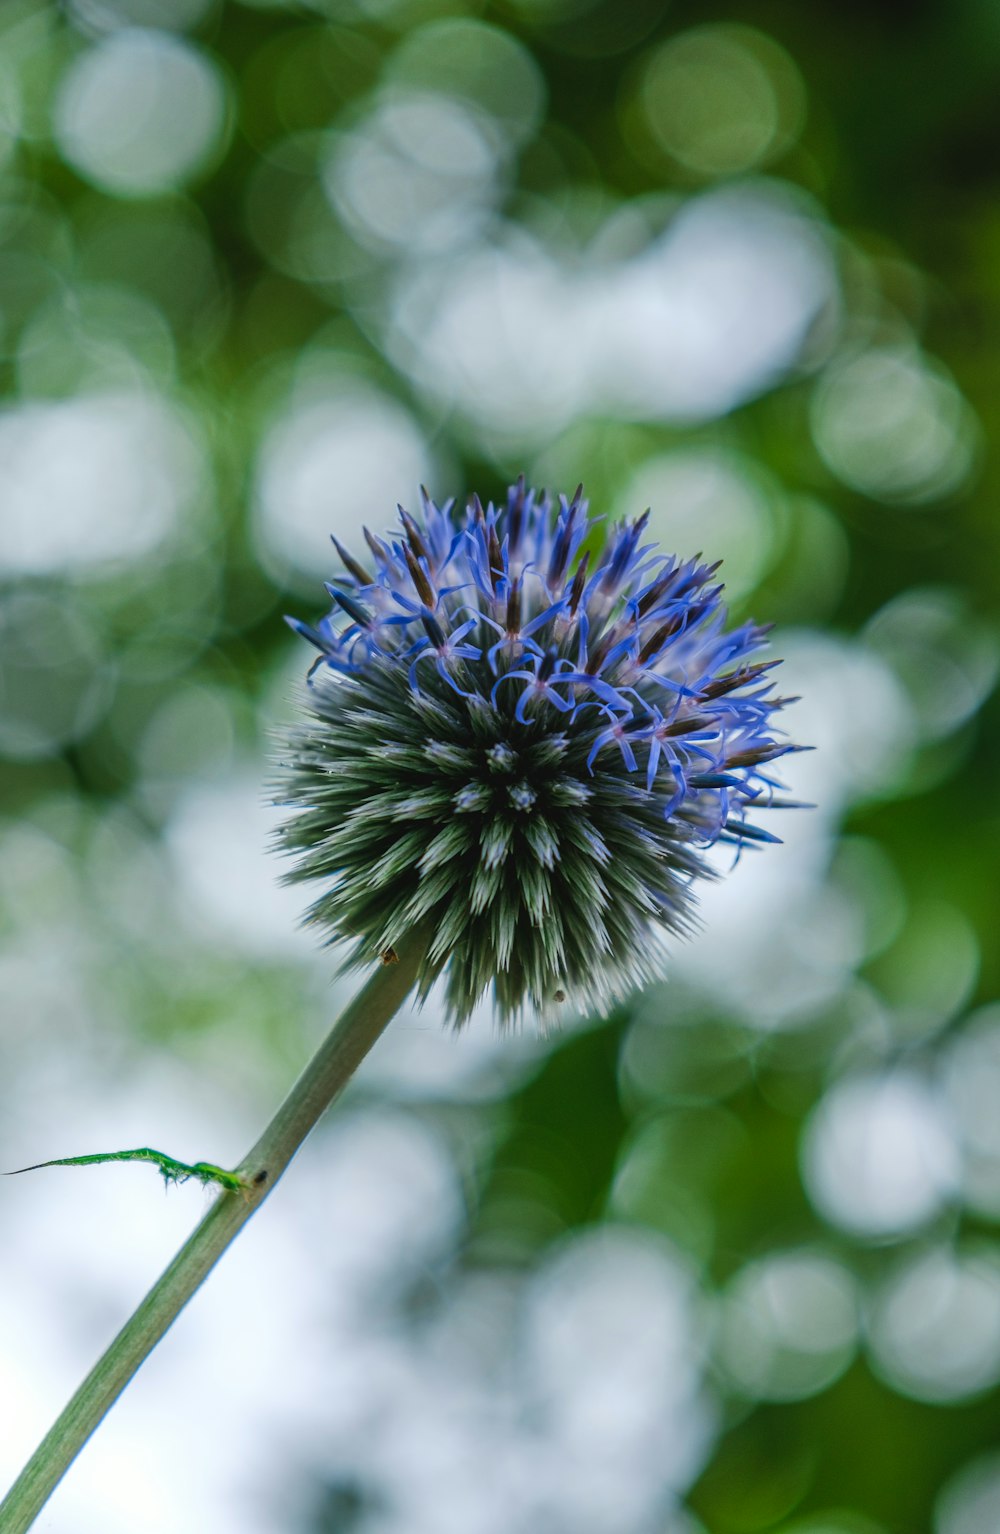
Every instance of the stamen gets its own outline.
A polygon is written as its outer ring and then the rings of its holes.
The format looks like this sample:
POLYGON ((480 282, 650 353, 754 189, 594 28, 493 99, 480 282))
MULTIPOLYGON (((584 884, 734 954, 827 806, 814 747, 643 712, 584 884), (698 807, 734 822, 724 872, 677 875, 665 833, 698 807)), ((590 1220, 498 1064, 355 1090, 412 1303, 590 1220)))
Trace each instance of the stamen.
POLYGON ((432 608, 436 605, 436 595, 423 568, 414 555, 409 546, 404 546, 403 552, 406 563, 418 595, 425 605, 432 608))
POLYGON ((516 555, 519 549, 523 529, 525 508, 525 477, 523 473, 518 476, 516 485, 508 500, 508 513, 507 526, 508 544, 511 555, 516 555))
POLYGON ((519 634, 521 626, 521 585, 520 580, 513 580, 510 585, 508 592, 506 616, 506 629, 509 636, 513 638, 519 634))
POLYGON ((331 540, 345 568, 361 586, 368 586, 373 584, 374 579, 356 559, 343 546, 335 536, 331 534, 331 540))
POLYGON ((646 665, 664 646, 669 638, 676 634, 684 625, 686 616, 683 612, 676 615, 658 628, 648 640, 640 651, 638 659, 640 665, 646 665))
POLYGON ((363 526, 363 535, 378 564, 384 566, 391 563, 391 556, 388 548, 385 543, 370 531, 368 527, 363 526))
POLYGON ((430 552, 415 521, 400 504, 397 508, 400 519, 406 532, 410 548, 417 557, 425 559, 430 563, 430 552))
POLYGON ((582 599, 590 557, 589 551, 585 552, 578 565, 574 576, 569 598, 569 612, 571 617, 575 617, 582 599))
POLYGON ((495 593, 504 574, 502 552, 494 523, 490 523, 487 538, 487 549, 491 580, 495 593))
POLYGON ((371 627, 373 619, 371 614, 355 597, 336 588, 331 585, 327 585, 327 590, 335 602, 356 622, 366 629, 371 627))
POLYGON ((435 618, 429 614, 422 614, 422 623, 431 645, 438 650, 444 648, 446 641, 446 636, 435 618))

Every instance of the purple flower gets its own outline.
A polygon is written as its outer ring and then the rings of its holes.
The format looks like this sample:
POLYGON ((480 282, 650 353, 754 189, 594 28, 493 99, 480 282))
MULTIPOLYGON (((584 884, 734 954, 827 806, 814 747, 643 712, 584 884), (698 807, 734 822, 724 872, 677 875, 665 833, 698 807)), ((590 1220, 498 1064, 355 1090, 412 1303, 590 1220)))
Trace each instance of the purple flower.
POLYGON ((308 915, 333 937, 352 937, 357 963, 386 950, 418 923, 431 934, 421 987, 445 970, 451 1015, 461 1023, 490 985, 503 1019, 566 997, 607 1000, 660 971, 658 928, 680 933, 692 927, 696 879, 712 876, 704 851, 717 841, 749 846, 779 839, 756 823, 757 813, 782 805, 772 764, 794 748, 777 731, 769 661, 759 660, 768 630, 750 622, 729 630, 715 566, 663 554, 644 538, 648 514, 600 536, 581 491, 556 501, 526 488, 522 477, 502 505, 437 506, 424 494, 419 518, 399 508, 400 532, 382 539, 365 530, 365 564, 335 543, 344 570, 328 588, 334 606, 316 626, 287 620, 319 652, 309 675, 309 719, 293 736, 282 796, 295 812, 281 831, 281 845, 299 856, 291 879, 319 880, 322 888, 308 915))

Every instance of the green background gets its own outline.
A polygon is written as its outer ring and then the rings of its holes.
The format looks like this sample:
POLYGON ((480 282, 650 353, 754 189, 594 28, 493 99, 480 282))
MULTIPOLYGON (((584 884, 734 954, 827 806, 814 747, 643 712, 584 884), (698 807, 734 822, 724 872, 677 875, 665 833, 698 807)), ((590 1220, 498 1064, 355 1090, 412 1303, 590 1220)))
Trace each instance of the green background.
MULTIPOLYGON (((996 694, 1000 357, 1000 7, 986 3, 702 4, 561 0, 317 0, 313 6, 202 0, 7 0, 0 19, 0 1146, 4 1165, 161 1140, 172 1155, 234 1160, 343 994, 331 955, 314 953, 267 849, 270 765, 309 658, 280 618, 321 612, 331 529, 350 541, 418 494, 499 496, 516 473, 568 491, 582 478, 597 514, 635 514, 651 501, 659 539, 725 559, 734 615, 777 621, 794 737, 819 749, 793 761, 789 784, 817 804, 705 902, 706 930, 647 997, 546 1038, 439 1035, 436 1010, 403 1019, 341 1109, 224 1274, 163 1351, 53 1502, 51 1529, 416 1531, 530 1534, 986 1534, 1000 1527, 1000 1052, 996 694)), ((162 1201, 141 1168, 39 1174, 0 1189, 4 1471, 10 1473, 199 1207, 196 1190, 162 1201)))

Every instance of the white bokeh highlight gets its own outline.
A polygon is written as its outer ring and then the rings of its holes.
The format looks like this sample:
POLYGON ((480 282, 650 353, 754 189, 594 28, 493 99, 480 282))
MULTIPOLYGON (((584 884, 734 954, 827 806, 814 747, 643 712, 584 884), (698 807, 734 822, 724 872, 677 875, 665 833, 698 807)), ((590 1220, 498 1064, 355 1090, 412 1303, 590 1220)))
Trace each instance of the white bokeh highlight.
POLYGON ((128 197, 157 195, 186 183, 220 154, 228 132, 227 93, 219 68, 206 53, 180 37, 159 30, 135 27, 113 31, 71 62, 61 82, 55 104, 54 129, 59 151, 82 176, 112 194, 128 197))
POLYGON ((715 849, 711 860, 725 877, 698 888, 699 928, 691 939, 670 945, 666 973, 721 1001, 734 1016, 766 1029, 797 1026, 820 1014, 849 985, 866 947, 865 917, 858 903, 826 880, 831 852, 847 805, 883 794, 906 768, 916 735, 909 703, 890 667, 863 644, 809 631, 789 631, 773 647, 784 660, 774 677, 778 691, 799 698, 778 721, 792 739, 814 749, 776 762, 776 776, 807 808, 785 810, 771 821, 783 844, 743 855, 734 869, 732 852, 715 849))
POLYGON ((995 1220, 1000 1214, 1000 1116, 996 1110, 1000 1099, 1000 1005, 994 1004, 977 1010, 945 1045, 940 1060, 941 1087, 957 1131, 962 1160, 963 1197, 972 1210, 995 1220))
POLYGON ((990 1451, 977 1457, 965 1465, 946 1483, 935 1504, 933 1528, 935 1534, 987 1534, 1000 1527, 1000 1452, 990 1451))
POLYGON ((486 219, 499 193, 503 149, 486 120, 467 106, 437 94, 393 93, 386 97, 363 122, 334 140, 324 171, 324 186, 335 210, 362 241, 389 248, 404 247, 409 255, 442 251, 458 243, 467 243, 486 219))
POLYGON ((433 460, 417 422, 401 404, 378 392, 360 387, 317 398, 295 399, 272 422, 265 433, 258 459, 254 508, 254 535, 261 558, 277 573, 286 578, 306 575, 318 602, 322 596, 319 582, 330 574, 335 556, 329 542, 331 533, 355 548, 365 522, 377 531, 393 521, 399 498, 413 498, 419 485, 432 479, 433 460))
POLYGON ((831 365, 818 382, 812 405, 812 430, 818 450, 833 473, 846 484, 876 500, 908 507, 948 498, 964 484, 974 468, 979 444, 979 427, 972 410, 944 368, 919 355, 915 348, 883 347, 846 357, 831 365))
POLYGON ((387 341, 390 353, 422 389, 456 407, 488 440, 540 442, 575 417, 595 411, 619 418, 692 423, 717 417, 760 393, 797 364, 820 317, 837 306, 834 266, 821 227, 804 206, 770 187, 750 186, 714 191, 685 203, 661 233, 635 255, 616 261, 564 259, 521 230, 508 229, 487 246, 402 279, 387 341))
POLYGON ((927 1402, 958 1402, 985 1392, 1000 1382, 1000 1256, 984 1244, 981 1250, 956 1251, 939 1247, 920 1253, 883 1281, 870 1307, 867 1330, 869 1354, 878 1373, 899 1392, 927 1402))
POLYGON ((802 1170, 806 1188, 819 1213, 833 1224, 859 1238, 882 1239, 904 1235, 931 1221, 957 1194, 960 1169, 957 1148, 946 1108, 937 1094, 916 1073, 899 1070, 890 1074, 847 1077, 833 1084, 806 1122, 802 1141, 802 1170))
POLYGON ((736 1388, 751 1400, 792 1401, 807 1398, 828 1387, 845 1369, 854 1355, 857 1336, 857 1303, 854 1278, 842 1264, 820 1251, 804 1249, 770 1254, 742 1268, 727 1287, 719 1312, 717 1347, 723 1368, 736 1388))
POLYGON ((279 880, 286 867, 270 848, 281 815, 268 801, 267 786, 260 771, 243 765, 215 781, 193 781, 177 803, 164 833, 181 909, 191 925, 191 934, 224 945, 232 951, 267 961, 317 958, 320 954, 315 938, 300 927, 306 902, 300 889, 286 888, 279 880))
POLYGON ((726 599, 731 603, 754 588, 780 554, 783 540, 779 528, 782 497, 778 486, 765 471, 738 455, 713 448, 686 447, 645 459, 631 478, 619 501, 622 516, 644 507, 651 508, 649 535, 665 549, 677 549, 683 557, 689 551, 702 551, 707 559, 725 558, 719 580, 725 579, 726 599))
POLYGON ((177 530, 206 487, 207 471, 202 447, 192 421, 162 396, 146 391, 84 394, 69 400, 15 402, 0 411, 0 479, 4 486, 4 503, 0 526, 0 574, 19 576, 103 573, 110 567, 125 566, 144 559, 160 549, 177 530))
POLYGON ((806 102, 805 85, 792 59, 774 40, 750 27, 711 23, 671 37, 647 58, 636 102, 654 141, 674 160, 696 175, 706 177, 741 174, 787 151, 803 126, 806 102))

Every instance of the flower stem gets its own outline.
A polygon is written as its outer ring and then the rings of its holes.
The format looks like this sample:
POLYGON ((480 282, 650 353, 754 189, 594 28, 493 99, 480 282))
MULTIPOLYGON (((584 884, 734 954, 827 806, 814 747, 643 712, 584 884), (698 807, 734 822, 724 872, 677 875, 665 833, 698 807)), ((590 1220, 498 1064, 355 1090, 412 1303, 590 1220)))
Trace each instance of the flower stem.
POLYGON ((383 962, 343 1012, 251 1151, 237 1168, 244 1190, 222 1193, 73 1396, 0 1505, 0 1534, 25 1534, 85 1443, 232 1241, 270 1193, 304 1139, 348 1081, 411 990, 427 944, 426 934, 416 934, 383 962))

